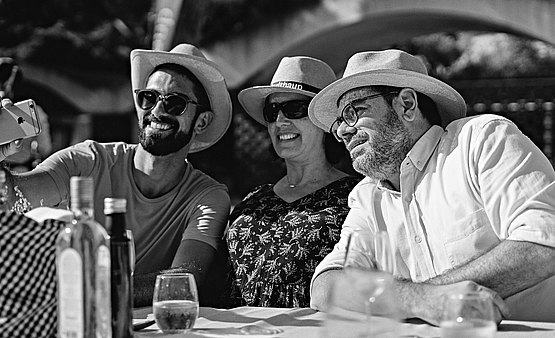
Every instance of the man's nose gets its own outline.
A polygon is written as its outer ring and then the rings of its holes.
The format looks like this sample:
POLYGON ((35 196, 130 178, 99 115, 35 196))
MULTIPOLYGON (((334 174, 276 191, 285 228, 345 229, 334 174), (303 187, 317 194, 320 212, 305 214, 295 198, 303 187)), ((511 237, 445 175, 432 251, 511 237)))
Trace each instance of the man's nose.
POLYGON ((151 110, 151 113, 155 116, 157 117, 161 115, 162 114, 167 114, 167 113, 163 104, 163 101, 159 99, 151 110))
POLYGON ((356 133, 357 129, 353 126, 353 127, 348 125, 344 122, 340 124, 337 130, 337 135, 342 139, 349 139, 356 133))

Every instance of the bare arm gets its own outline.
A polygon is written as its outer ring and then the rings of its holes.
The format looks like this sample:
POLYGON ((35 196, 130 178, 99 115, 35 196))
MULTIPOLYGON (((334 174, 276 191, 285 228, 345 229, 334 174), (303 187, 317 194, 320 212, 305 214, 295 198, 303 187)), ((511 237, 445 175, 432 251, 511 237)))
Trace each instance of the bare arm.
POLYGON ((209 292, 214 290, 207 290, 203 287, 206 283, 206 279, 207 273, 212 265, 216 252, 214 248, 207 244, 196 240, 183 240, 177 252, 171 269, 165 270, 158 272, 142 274, 138 274, 134 276, 134 306, 137 307, 152 305, 153 295, 156 277, 159 273, 170 272, 189 272, 193 274, 199 290, 199 297, 202 301, 209 292))
POLYGON ((311 294, 311 301, 310 305, 313 309, 321 311, 327 311, 332 297, 334 298, 334 305, 344 309, 360 312, 365 312, 365 299, 353 288, 342 288, 340 296, 332 296, 332 289, 334 284, 344 273, 344 270, 335 269, 333 270, 327 270, 316 277, 312 285, 311 294))
POLYGON ((8 209, 22 212, 31 208, 22 208, 24 204, 29 203, 31 207, 48 206, 57 206, 61 201, 56 184, 49 174, 45 172, 39 172, 33 171, 21 174, 12 173, 6 169, 2 169, 5 179, 2 188, 7 194, 7 205, 8 209))
POLYGON ((519 241, 505 240, 485 254, 459 267, 426 281, 431 284, 448 284, 466 280, 470 280, 487 287, 498 293, 503 298, 509 297, 542 281, 555 274, 555 248, 540 245, 535 243, 519 241))
POLYGON ((396 287, 405 317, 419 317, 432 323, 437 324, 441 314, 434 305, 434 300, 449 292, 482 291, 490 293, 498 310, 497 321, 508 314, 508 309, 502 300, 535 285, 540 282, 555 274, 555 249, 530 242, 525 242, 505 240, 487 253, 457 268, 429 280, 425 283, 413 283, 409 281, 397 280, 396 287))

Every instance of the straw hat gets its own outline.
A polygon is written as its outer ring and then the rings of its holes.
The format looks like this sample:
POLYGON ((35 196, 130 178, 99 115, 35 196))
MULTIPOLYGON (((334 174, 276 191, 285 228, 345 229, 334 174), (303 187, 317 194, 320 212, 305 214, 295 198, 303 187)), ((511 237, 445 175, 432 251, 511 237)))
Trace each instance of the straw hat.
POLYGON ((315 125, 327 131, 338 116, 337 108, 340 97, 346 92, 352 89, 365 86, 391 86, 403 88, 411 88, 431 98, 436 103, 444 127, 453 120, 466 116, 466 103, 460 94, 454 89, 445 83, 428 75, 426 67, 420 59, 403 51, 391 50, 363 52, 353 55, 348 61, 343 77, 331 84, 314 97, 309 106, 309 117, 315 125))
POLYGON ((266 126, 267 124, 263 117, 263 109, 266 97, 272 93, 280 92, 283 93, 298 93, 309 97, 313 97, 321 90, 336 79, 335 74, 331 67, 324 62, 314 58, 303 56, 283 57, 276 70, 269 86, 255 86, 242 90, 238 95, 238 99, 246 112, 258 122, 266 126))
POLYGON ((190 153, 198 152, 209 147, 218 141, 225 133, 230 125, 232 113, 231 101, 224 78, 216 64, 208 60, 198 48, 189 44, 180 44, 175 47, 169 52, 137 49, 132 51, 130 56, 131 60, 131 76, 132 90, 145 88, 147 80, 154 68, 162 64, 176 64, 185 67, 195 75, 202 84, 207 94, 210 104, 211 109, 214 113, 214 118, 204 133, 195 136, 190 149, 190 153))

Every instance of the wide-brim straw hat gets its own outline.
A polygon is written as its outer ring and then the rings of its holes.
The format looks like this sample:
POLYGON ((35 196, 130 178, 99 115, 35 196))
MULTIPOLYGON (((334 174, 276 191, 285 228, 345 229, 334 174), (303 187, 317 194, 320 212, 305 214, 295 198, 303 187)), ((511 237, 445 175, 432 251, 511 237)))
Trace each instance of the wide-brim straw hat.
POLYGON ((207 94, 210 104, 210 110, 214 113, 214 117, 210 124, 204 132, 195 136, 191 145, 190 153, 198 152, 209 147, 218 141, 226 132, 231 122, 232 114, 232 106, 231 101, 224 77, 215 63, 207 59, 197 47, 189 44, 182 44, 175 46, 170 52, 137 49, 132 51, 130 56, 131 60, 131 81, 133 90, 145 88, 146 84, 148 78, 156 67, 162 64, 176 64, 185 67, 194 74, 203 86, 207 94))
POLYGON ((309 117, 314 124, 327 131, 338 116, 338 102, 342 95, 352 89, 367 86, 390 86, 402 88, 411 88, 431 98, 436 104, 442 121, 442 125, 445 126, 454 120, 466 116, 466 103, 460 94, 449 85, 428 75, 426 67, 420 59, 403 51, 391 49, 392 50, 361 52, 353 55, 348 61, 342 78, 334 82, 324 89, 313 98, 309 106, 309 117))
POLYGON ((303 56, 283 57, 274 74, 270 85, 264 86, 256 86, 244 89, 238 95, 238 100, 248 114, 258 122, 266 126, 267 124, 263 117, 263 109, 265 102, 267 96, 273 93, 295 93, 304 95, 312 98, 321 90, 336 79, 335 73, 329 65, 319 59, 303 56))

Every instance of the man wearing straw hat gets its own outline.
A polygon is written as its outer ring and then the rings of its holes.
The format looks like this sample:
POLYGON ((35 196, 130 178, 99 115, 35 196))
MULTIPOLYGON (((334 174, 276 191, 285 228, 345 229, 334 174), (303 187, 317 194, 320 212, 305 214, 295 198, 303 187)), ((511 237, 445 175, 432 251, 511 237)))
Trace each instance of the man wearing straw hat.
MULTIPOLYGON (((206 149, 217 142, 227 130, 231 120, 231 102, 224 79, 217 66, 206 58, 195 46, 182 43, 169 52, 144 50, 131 51, 131 80, 139 128, 139 144, 128 144, 121 142, 103 144, 89 140, 60 151, 51 156, 29 173, 18 175, 7 174, 7 184, 2 191, 6 191, 4 198, 10 207, 19 206, 22 210, 39 206, 65 206, 69 198, 69 181, 71 176, 91 176, 95 182, 95 218, 103 223, 103 201, 105 197, 122 197, 127 199, 126 221, 134 236, 136 252, 135 281, 135 304, 149 304, 152 300, 152 292, 156 274, 163 268, 182 268, 194 273, 201 290, 207 272, 220 245, 230 208, 230 200, 226 187, 193 167, 187 160, 188 154, 206 149), (18 188, 22 195, 16 196, 14 187, 18 188)), ((13 142, 0 147, 0 160, 16 150, 17 145, 13 142)), ((6 100, 2 104, 12 104, 6 100)))
MULTIPOLYGON (((393 289, 397 292, 404 317, 418 317, 434 324, 438 323, 441 315, 440 296, 452 292, 481 291, 488 293, 494 301, 498 321, 504 318, 527 320, 555 321, 555 301, 555 173, 548 159, 512 122, 500 116, 488 115, 466 117, 466 104, 462 97, 450 86, 428 75, 425 66, 418 58, 399 50, 356 53, 349 59, 343 77, 331 84, 314 97, 309 107, 309 117, 320 128, 333 132, 345 145, 351 156, 354 169, 366 176, 349 195, 350 211, 343 226, 341 238, 332 252, 317 267, 311 285, 311 305, 318 309, 325 309, 331 285, 342 267, 349 233, 356 230, 386 231, 389 235, 394 261, 394 276, 393 289)), ((357 299, 349 298, 351 290, 346 290, 342 298, 349 309, 357 308, 357 299)))

